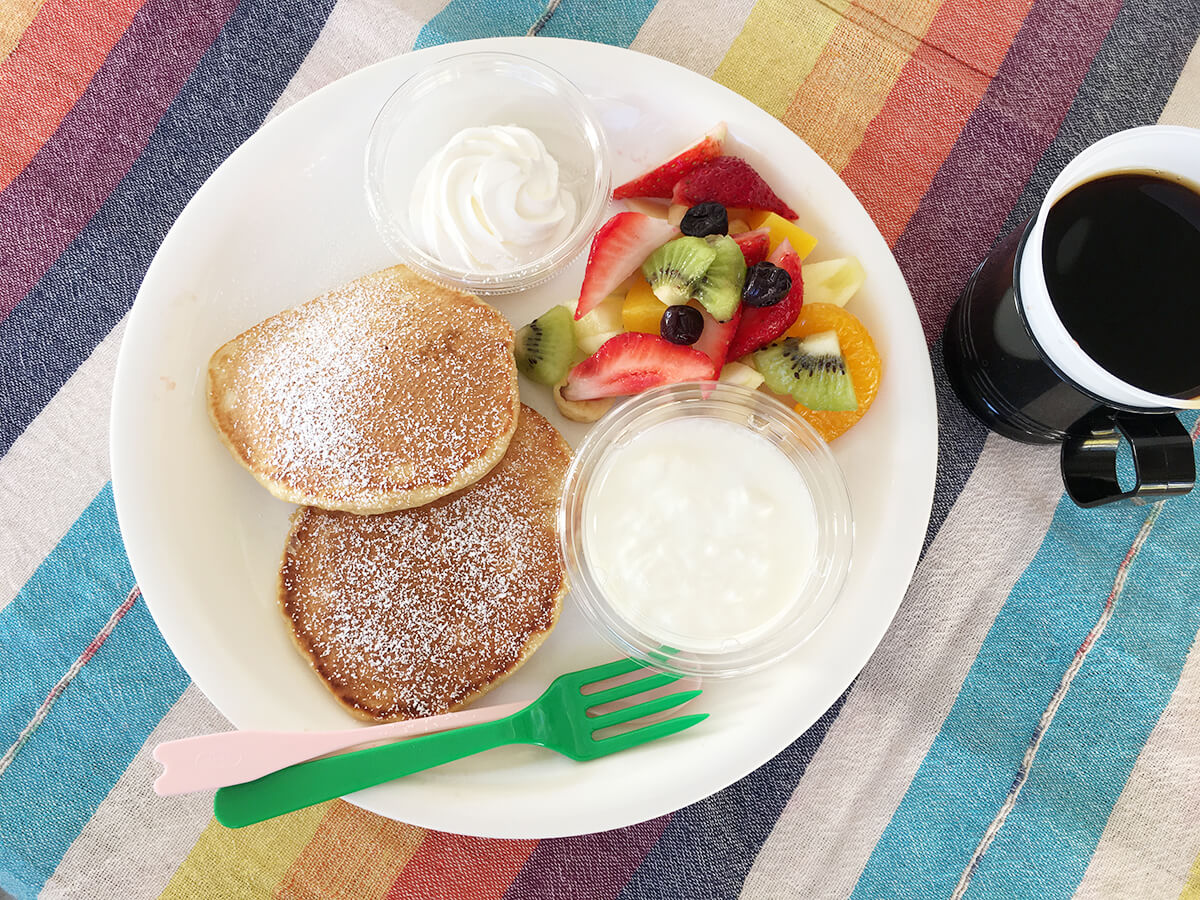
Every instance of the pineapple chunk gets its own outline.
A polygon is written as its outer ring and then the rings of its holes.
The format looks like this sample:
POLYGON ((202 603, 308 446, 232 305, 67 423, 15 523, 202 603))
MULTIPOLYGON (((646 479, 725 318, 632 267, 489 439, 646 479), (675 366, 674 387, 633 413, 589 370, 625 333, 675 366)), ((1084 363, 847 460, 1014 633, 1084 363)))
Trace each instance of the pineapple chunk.
POLYGON ((864 282, 866 273, 856 257, 851 256, 802 265, 802 272, 805 303, 830 303, 842 308, 851 299, 864 282))
POLYGON ((586 355, 591 355, 606 341, 623 330, 621 317, 623 298, 619 295, 612 295, 603 301, 587 314, 574 322, 576 344, 586 355))
POLYGON ((732 361, 725 364, 720 372, 719 382, 736 384, 751 390, 755 390, 765 381, 764 376, 751 366, 741 362, 732 361))

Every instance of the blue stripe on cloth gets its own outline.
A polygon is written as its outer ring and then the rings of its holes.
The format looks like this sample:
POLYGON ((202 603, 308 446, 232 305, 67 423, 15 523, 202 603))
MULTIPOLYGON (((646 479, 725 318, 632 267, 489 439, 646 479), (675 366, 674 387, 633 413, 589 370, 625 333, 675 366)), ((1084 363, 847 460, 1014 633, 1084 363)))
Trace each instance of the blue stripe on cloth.
MULTIPOLYGON (((1042 898, 1070 897, 1079 884, 1112 810, 1149 735, 1173 693, 1200 625, 1200 491, 1165 503, 1145 545, 1131 567, 1111 621, 1086 658, 1042 742, 1030 774, 1014 806, 974 874, 967 897, 1042 898)), ((1089 525, 1089 513, 1080 511, 1073 526, 1081 529, 1089 525)))
MULTIPOLYGON (((34 897, 160 719, 186 688, 188 679, 159 634, 143 602, 135 603, 92 659, 86 663, 55 702, 48 715, 0 777, 0 886, 22 900, 34 897)), ((9 747, 28 723, 53 686, 84 651, 133 587, 134 579, 125 556, 113 505, 111 486, 104 487, 15 598, 0 614, 0 751, 9 747)))
POLYGON ((817 722, 786 750, 740 781, 710 797, 673 814, 655 846, 651 849, 622 892, 620 900, 671 900, 702 896, 708 900, 732 900, 738 896, 753 862, 846 699, 848 689, 817 722))
MULTIPOLYGON (((458 41, 497 36, 520 36, 526 34, 545 12, 548 4, 542 0, 450 0, 446 7, 422 28, 414 44, 417 49, 458 41)), ((579 39, 627 47, 632 42, 655 4, 655 0, 619 0, 615 3, 596 0, 562 0, 539 33, 544 36, 579 39)))
MULTIPOLYGON (((950 896, 982 836, 1004 802, 1039 721, 1083 639, 1097 622, 1117 571, 1147 515, 1147 507, 1110 507, 1083 511, 1063 497, 1042 546, 996 618, 948 716, 896 812, 873 851, 852 896, 865 898, 950 896)), ((1055 824, 1034 843, 1005 844, 1003 854, 1010 868, 1022 868, 1041 884, 1057 872, 1074 886, 1132 763, 1172 691, 1199 620, 1194 587, 1183 580, 1189 575, 1174 556, 1194 552, 1199 495, 1167 502, 1185 522, 1161 533, 1152 530, 1138 571, 1155 580, 1118 601, 1107 630, 1094 648, 1067 696, 1072 716, 1053 722, 1041 747, 1053 739, 1052 765, 1065 766, 1064 754, 1085 754, 1073 776, 1087 779, 1066 795, 1048 779, 1029 802, 1052 813, 1055 824), (1072 844, 1055 831, 1078 816, 1073 804, 1091 792, 1090 808, 1080 826, 1092 835, 1072 844), (1083 749, 1091 740, 1113 747, 1111 752, 1099 747, 1088 756, 1083 749), (1138 635, 1152 636, 1162 646, 1149 649, 1138 635), (1132 671, 1116 673, 1117 660, 1132 671), (1099 696, 1107 689, 1116 693, 1108 699, 1099 696)))
POLYGON ((945 366, 943 337, 939 336, 929 349, 931 366, 933 372, 938 421, 938 454, 934 496, 921 554, 923 556, 941 528, 976 466, 988 433, 986 426, 965 408, 951 387, 945 373, 945 366))
POLYGON ((0 327, 0 407, 6 412, 0 420, 0 455, 5 451, 131 306, 144 273, 172 222, 216 166, 258 127, 312 46, 336 0, 317 0, 282 5, 265 0, 242 0, 159 123, 145 151, 83 230, 0 327))

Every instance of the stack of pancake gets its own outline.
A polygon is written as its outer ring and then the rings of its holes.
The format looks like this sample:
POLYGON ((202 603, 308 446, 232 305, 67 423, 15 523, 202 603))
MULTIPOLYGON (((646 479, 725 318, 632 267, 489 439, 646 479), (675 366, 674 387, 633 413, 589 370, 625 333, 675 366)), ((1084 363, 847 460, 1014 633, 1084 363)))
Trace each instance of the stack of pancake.
POLYGON ((437 714, 467 705, 515 671, 544 640, 557 620, 566 586, 555 535, 556 512, 570 450, 551 424, 519 401, 511 326, 498 312, 475 297, 432 284, 399 266, 366 276, 254 326, 218 349, 209 363, 209 417, 233 456, 275 497, 301 505, 293 517, 280 571, 279 604, 296 645, 340 703, 359 718, 381 722, 437 714))

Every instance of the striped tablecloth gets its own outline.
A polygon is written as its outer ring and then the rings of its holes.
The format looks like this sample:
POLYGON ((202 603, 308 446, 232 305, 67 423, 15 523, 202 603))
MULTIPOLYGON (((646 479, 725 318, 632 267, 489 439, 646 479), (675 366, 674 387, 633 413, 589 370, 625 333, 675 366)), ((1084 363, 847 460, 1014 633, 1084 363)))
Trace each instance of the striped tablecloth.
POLYGON ((105 0, 0 0, 0 755, 0 888, 19 898, 580 898, 1065 897, 1200 898, 1200 492, 1161 505, 1080 511, 1061 495, 1054 453, 987 436, 950 395, 940 368, 939 332, 950 304, 988 246, 1032 211, 1054 173, 1082 147, 1115 130, 1156 121, 1200 125, 1200 2, 1190 0, 678 0, 329 0, 105 0), (938 377, 942 443, 937 494, 926 550, 896 621, 858 681, 805 736, 761 769, 719 794, 667 817, 611 833, 543 842, 470 839, 380 819, 340 800, 237 832, 214 825, 209 795, 156 799, 150 750, 159 741, 227 727, 173 659, 136 592, 114 518, 106 445, 114 359, 139 281, 175 216, 217 164, 268 119, 328 81, 407 49, 467 38, 524 34, 537 23, 544 34, 626 45, 703 72, 777 115, 833 164, 875 218, 913 288, 938 377))

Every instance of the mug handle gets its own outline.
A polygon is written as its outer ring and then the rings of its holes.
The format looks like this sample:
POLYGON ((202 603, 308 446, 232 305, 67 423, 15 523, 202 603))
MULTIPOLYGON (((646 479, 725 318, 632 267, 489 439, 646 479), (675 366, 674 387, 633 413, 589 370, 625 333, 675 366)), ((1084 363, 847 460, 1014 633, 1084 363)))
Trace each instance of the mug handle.
POLYGON ((1124 412, 1100 406, 1074 424, 1062 444, 1061 465, 1064 482, 1068 495, 1080 507, 1089 508, 1121 500, 1138 498, 1142 502, 1189 493, 1195 483, 1196 469, 1192 439, 1187 429, 1175 415, 1166 413, 1149 414, 1124 412), (1122 434, 1130 444, 1136 477, 1136 485, 1130 491, 1122 491, 1117 476, 1117 454, 1122 434))

